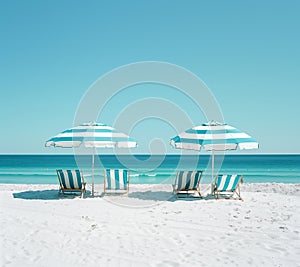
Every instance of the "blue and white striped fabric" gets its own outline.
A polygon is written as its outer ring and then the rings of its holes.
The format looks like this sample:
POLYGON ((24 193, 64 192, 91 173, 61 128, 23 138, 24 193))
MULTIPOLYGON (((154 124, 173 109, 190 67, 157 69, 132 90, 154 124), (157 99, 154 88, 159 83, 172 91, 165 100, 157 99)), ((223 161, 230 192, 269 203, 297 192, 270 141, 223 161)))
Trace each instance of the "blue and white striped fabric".
POLYGON ((105 177, 106 181, 105 182, 106 188, 104 189, 115 190, 127 190, 129 181, 129 171, 127 170, 122 170, 106 169, 105 172, 106 172, 105 177))
POLYGON ((241 175, 219 175, 217 176, 216 185, 216 190, 219 192, 231 192, 235 191, 241 180, 241 175))
POLYGON ((241 149, 257 149, 259 145, 252 137, 231 126, 213 121, 200 125, 187 130, 186 131, 171 139, 171 145, 177 148, 189 149, 194 150, 199 150, 203 149, 209 151, 213 150, 220 151, 241 149))
POLYGON ((136 147, 137 145, 136 141, 135 141, 125 134, 118 131, 112 127, 104 124, 98 123, 87 123, 76 127, 66 130, 50 139, 46 142, 45 146, 66 147, 77 147, 82 144, 86 147, 102 147, 111 148, 115 147, 124 148, 129 148, 136 147))
POLYGON ((175 189, 176 190, 178 191, 183 190, 192 190, 197 189, 198 184, 199 184, 202 172, 203 171, 178 171, 176 176, 175 189))
POLYGON ((78 170, 57 170, 57 172, 60 182, 64 189, 82 189, 83 184, 83 178, 81 172, 78 170))

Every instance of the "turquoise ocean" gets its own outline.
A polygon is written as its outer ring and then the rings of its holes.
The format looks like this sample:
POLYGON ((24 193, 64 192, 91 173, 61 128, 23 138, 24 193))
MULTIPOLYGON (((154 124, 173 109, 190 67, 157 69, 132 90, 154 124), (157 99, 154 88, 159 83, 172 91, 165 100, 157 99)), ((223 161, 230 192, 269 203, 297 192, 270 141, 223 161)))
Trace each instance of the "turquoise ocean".
MULTIPOLYGON (((95 156, 95 184, 103 183, 103 169, 110 168, 118 169, 123 168, 130 169, 131 177, 130 182, 136 184, 147 184, 172 183, 177 170, 191 170, 196 169, 203 170, 203 183, 211 181, 211 164, 209 155, 105 155, 95 156)), ((56 169, 81 169, 88 184, 92 182, 92 175, 91 167, 92 157, 88 155, 72 156, 74 155, 0 155, 0 183, 15 184, 58 184, 56 169)), ((270 182, 283 183, 300 183, 300 155, 227 155, 223 157, 219 155, 215 157, 216 172, 232 174, 236 173, 244 175, 244 183, 270 182)))

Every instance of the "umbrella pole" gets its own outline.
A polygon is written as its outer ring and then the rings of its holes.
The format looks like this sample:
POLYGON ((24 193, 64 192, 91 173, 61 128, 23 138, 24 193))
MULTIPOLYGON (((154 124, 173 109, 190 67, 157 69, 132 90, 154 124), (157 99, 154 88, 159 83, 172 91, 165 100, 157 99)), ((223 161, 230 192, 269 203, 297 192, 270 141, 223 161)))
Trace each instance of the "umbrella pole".
POLYGON ((92 159, 92 196, 94 196, 94 153, 95 149, 93 146, 92 159))
POLYGON ((214 179, 214 150, 212 150, 212 172, 211 187, 211 192, 213 195, 214 187, 213 181, 214 179))
POLYGON ((212 182, 214 178, 214 150, 212 150, 212 182))

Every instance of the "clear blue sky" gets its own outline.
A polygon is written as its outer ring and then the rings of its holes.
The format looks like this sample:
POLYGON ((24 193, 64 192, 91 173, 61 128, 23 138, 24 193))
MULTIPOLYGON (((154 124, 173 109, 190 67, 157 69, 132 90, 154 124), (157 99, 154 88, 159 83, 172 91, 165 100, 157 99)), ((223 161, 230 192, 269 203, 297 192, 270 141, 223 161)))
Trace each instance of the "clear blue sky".
MULTIPOLYGON (((169 62, 184 67, 199 76, 208 86, 220 104, 225 121, 249 133, 259 141, 261 149, 255 153, 300 153, 299 131, 300 98, 300 0, 277 1, 143 1, 0 1, 0 80, 1 96, 0 101, 1 125, 0 153, 56 153, 69 151, 50 148, 44 148, 45 141, 63 130, 72 126, 75 112, 80 100, 93 82, 109 71, 123 65, 141 61, 160 61, 169 62)), ((138 125, 132 135, 141 143, 138 152, 149 152, 147 145, 151 138, 162 138, 169 152, 175 152, 167 143, 176 133, 165 124, 153 119, 138 125)), ((180 97, 172 98, 172 93, 167 90, 161 90, 153 85, 151 93, 141 86, 141 97, 164 97, 186 108, 196 122, 196 115, 188 103, 181 102, 180 97)), ((114 117, 104 114, 102 123, 112 124, 114 117)), ((119 104, 115 103, 111 110, 115 110, 119 104)), ((199 123, 203 123, 203 117, 199 116, 199 123)))

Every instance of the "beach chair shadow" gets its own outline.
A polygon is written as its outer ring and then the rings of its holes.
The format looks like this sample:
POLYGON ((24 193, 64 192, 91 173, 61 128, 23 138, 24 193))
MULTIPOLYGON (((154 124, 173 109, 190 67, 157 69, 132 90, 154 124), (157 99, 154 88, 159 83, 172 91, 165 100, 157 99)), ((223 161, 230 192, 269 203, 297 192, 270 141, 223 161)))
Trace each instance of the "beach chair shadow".
POLYGON ((17 193, 13 193, 13 197, 15 198, 29 200, 56 200, 58 199, 57 190, 53 189, 49 190, 34 190, 21 192, 17 193))
MULTIPOLYGON (((33 190, 15 193, 13 193, 13 197, 17 199, 34 200, 58 200, 59 198, 58 193, 57 195, 57 190, 53 189, 48 189, 50 190, 33 190)), ((65 194, 64 197, 66 199, 72 199, 80 197, 81 196, 75 193, 74 193, 72 194, 65 194)), ((91 195, 91 192, 88 190, 85 197, 91 195)))

